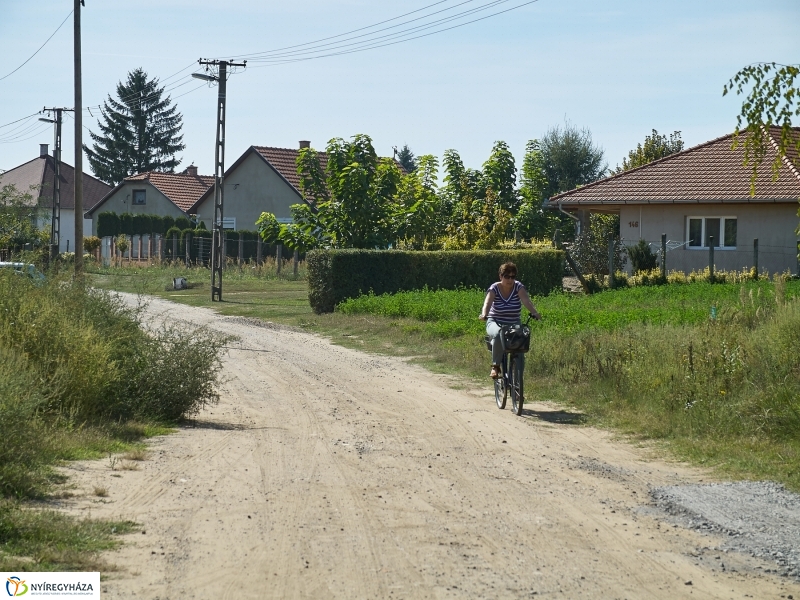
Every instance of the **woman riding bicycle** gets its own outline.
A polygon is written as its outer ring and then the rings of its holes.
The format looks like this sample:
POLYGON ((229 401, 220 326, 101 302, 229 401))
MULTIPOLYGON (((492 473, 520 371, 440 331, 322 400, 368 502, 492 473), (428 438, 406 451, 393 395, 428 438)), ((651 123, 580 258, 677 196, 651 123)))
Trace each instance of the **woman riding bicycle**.
POLYGON ((492 347, 492 364, 490 378, 497 379, 501 373, 500 364, 502 360, 503 352, 502 344, 499 337, 502 325, 511 324, 517 324, 521 322, 521 309, 524 304, 535 320, 541 320, 541 316, 533 304, 526 289, 522 283, 516 280, 517 274, 517 266, 510 261, 501 265, 499 271, 499 282, 495 282, 488 288, 483 307, 479 319, 487 321, 486 332, 491 339, 492 347))

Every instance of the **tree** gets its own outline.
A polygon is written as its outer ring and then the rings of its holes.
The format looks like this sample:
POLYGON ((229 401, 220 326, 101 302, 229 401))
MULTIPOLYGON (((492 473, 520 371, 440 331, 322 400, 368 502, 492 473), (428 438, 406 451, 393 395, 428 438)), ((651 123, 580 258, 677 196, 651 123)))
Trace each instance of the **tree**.
POLYGON ((417 168, 418 164, 417 159, 406 143, 397 153, 396 157, 398 161, 408 173, 414 172, 417 168))
POLYGON ((402 177, 398 187, 395 215, 395 229, 397 233, 397 241, 399 246, 412 249, 431 249, 438 246, 442 231, 447 221, 441 200, 437 193, 438 159, 431 155, 424 155, 418 158, 418 166, 416 170, 402 177))
POLYGON ((5 185, 0 190, 0 248, 20 248, 29 243, 33 247, 39 247, 49 242, 49 234, 45 240, 43 232, 37 229, 37 219, 43 212, 41 208, 37 206, 31 193, 18 191, 14 185, 5 185))
POLYGON ((575 238, 574 242, 567 245, 573 258, 577 263, 583 274, 608 275, 609 269, 608 236, 612 235, 614 239, 614 271, 620 270, 624 267, 626 251, 619 238, 619 215, 592 213, 590 217, 590 224, 588 229, 575 238))
POLYGON ((483 165, 483 176, 487 188, 492 190, 497 201, 502 208, 515 213, 519 207, 519 197, 515 186, 516 182, 516 171, 515 160, 506 143, 498 140, 494 145, 490 157, 483 165))
POLYGON ((181 134, 182 116, 172 104, 170 97, 163 98, 164 87, 158 85, 158 78, 149 79, 142 68, 129 72, 126 83, 118 82, 116 90, 117 100, 109 96, 104 104, 98 124, 101 134, 89 133, 94 143, 92 149, 83 145, 93 172, 99 179, 116 186, 126 177, 138 173, 150 171, 172 172, 181 163, 176 154, 185 148, 181 134))
POLYGON ((544 194, 548 184, 544 168, 544 158, 538 140, 530 140, 526 146, 526 153, 522 164, 519 194, 521 198, 520 207, 511 222, 511 228, 525 239, 551 237, 559 222, 558 217, 554 212, 543 210, 544 194))
POLYGON ((675 131, 667 137, 667 135, 661 135, 653 128, 651 135, 645 137, 644 145, 639 143, 636 149, 629 151, 628 157, 623 159, 623 164, 615 169, 613 173, 617 174, 641 166, 683 150, 684 144, 682 140, 680 131, 675 131))
POLYGON ((773 180, 777 179, 783 157, 787 156, 787 150, 793 147, 796 154, 800 154, 800 136, 792 133, 792 119, 800 115, 800 89, 794 84, 800 73, 800 65, 782 65, 774 63, 755 63, 740 70, 723 88, 723 97, 735 89, 737 95, 743 94, 747 86, 752 85, 750 92, 743 104, 737 122, 734 140, 734 148, 742 143, 741 137, 745 137, 743 144, 745 153, 744 164, 752 166, 751 185, 751 195, 755 195, 755 185, 758 167, 763 163, 768 149, 772 143, 769 129, 773 126, 780 127, 781 133, 778 143, 778 151, 771 165, 773 180))
POLYGON ((579 129, 567 121, 563 127, 556 126, 549 129, 541 140, 541 147, 544 163, 544 172, 548 183, 545 193, 547 198, 559 193, 573 189, 578 186, 594 182, 604 176, 608 168, 604 161, 604 151, 593 143, 591 133, 587 128, 579 129))
POLYGON ((298 155, 297 165, 301 190, 307 203, 290 206, 294 222, 291 226, 275 225, 274 215, 263 213, 257 222, 262 239, 269 242, 275 239, 289 242, 305 249, 318 246, 328 246, 338 248, 384 248, 396 239, 393 216, 394 201, 401 176, 400 170, 392 159, 377 157, 370 137, 359 133, 349 142, 339 138, 331 139, 327 147, 328 160, 326 170, 327 178, 323 184, 318 152, 311 149, 298 155))

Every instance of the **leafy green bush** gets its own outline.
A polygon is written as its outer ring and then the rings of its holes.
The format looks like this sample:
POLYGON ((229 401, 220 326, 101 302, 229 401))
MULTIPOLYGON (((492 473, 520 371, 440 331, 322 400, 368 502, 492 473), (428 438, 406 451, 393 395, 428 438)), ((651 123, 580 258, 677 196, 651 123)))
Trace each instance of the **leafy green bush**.
POLYGON ((46 400, 45 413, 75 420, 95 421, 140 418, 173 421, 194 412, 205 404, 217 400, 213 387, 219 367, 217 356, 221 341, 207 331, 167 328, 149 335, 140 327, 139 314, 110 294, 52 278, 40 288, 13 274, 0 274, 0 347, 23 355, 41 380, 37 386, 46 400))
POLYGON ((313 250, 307 256, 309 287, 309 302, 316 313, 332 312, 339 302, 370 292, 377 294, 391 293, 403 290, 434 289, 456 289, 462 287, 486 287, 497 279, 499 265, 510 260, 517 264, 519 277, 532 295, 545 295, 562 286, 563 253, 557 250, 437 251, 347 250, 313 250))
POLYGON ((45 484, 39 468, 47 459, 47 451, 40 433, 44 426, 39 414, 47 400, 41 389, 38 374, 25 358, 15 351, 0 345, 0 361, 4 367, 0 371, 0 429, 4 433, 0 437, 0 496, 23 496, 34 495, 36 490, 45 484))
POLYGON ((179 217, 175 219, 174 226, 180 229, 180 230, 193 229, 194 225, 191 220, 185 217, 179 217))

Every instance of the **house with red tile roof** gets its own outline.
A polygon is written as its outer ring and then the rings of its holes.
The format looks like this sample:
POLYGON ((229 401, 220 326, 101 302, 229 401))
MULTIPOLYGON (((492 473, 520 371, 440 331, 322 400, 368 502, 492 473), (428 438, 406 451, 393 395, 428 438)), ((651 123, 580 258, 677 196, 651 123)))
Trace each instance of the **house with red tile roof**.
MULTIPOLYGON (((310 142, 301 141, 298 149, 251 146, 226 170, 224 180, 225 191, 223 219, 225 228, 240 230, 256 230, 255 223, 263 211, 273 213, 280 222, 291 222, 291 205, 304 202, 300 187, 300 178, 297 172, 296 162, 300 149, 310 146, 310 142)), ((212 186, 195 203, 189 210, 211 230, 214 212, 214 191, 212 186)), ((327 164, 327 153, 319 152, 320 165, 324 171, 327 164)))
MULTIPOLYGON (((34 201, 41 209, 38 226, 49 231, 50 227, 54 194, 55 172, 55 160, 48 152, 48 144, 40 144, 40 151, 38 157, 0 174, 0 186, 13 185, 18 192, 30 193, 34 201)), ((74 234, 75 230, 74 197, 75 168, 61 160, 59 171, 60 175, 60 252, 74 251, 74 234)), ((83 202, 84 210, 93 208, 112 188, 105 183, 83 172, 83 202)), ((84 219, 84 237, 92 234, 91 219, 84 219)))
MULTIPOLYGON (((225 173, 224 184, 225 188, 223 217, 225 228, 241 230, 256 230, 255 222, 264 211, 275 215, 279 222, 292 222, 291 205, 305 202, 300 189, 300 177, 297 172, 296 162, 301 149, 310 147, 310 141, 300 141, 298 149, 257 146, 250 146, 225 173)), ((189 210, 211 230, 214 212, 214 191, 212 185, 189 210)), ((324 173, 327 166, 328 156, 326 152, 317 152, 320 166, 324 173)), ((398 162, 401 172, 406 172, 398 162)))
POLYGON ((127 213, 179 217, 188 217, 193 214, 190 209, 207 190, 213 187, 214 177, 198 175, 196 166, 191 166, 181 173, 147 172, 134 175, 126 178, 118 185, 111 190, 94 206, 85 215, 92 220, 92 231, 96 232, 98 215, 104 212, 127 213))
MULTIPOLYGON (((662 233, 667 235, 668 245, 666 269, 688 272, 709 266, 709 247, 714 246, 714 269, 739 270, 755 266, 754 240, 758 240, 758 267, 771 273, 789 270, 796 274, 798 266, 798 200, 800 196, 800 160, 793 148, 781 157, 777 180, 773 180, 771 164, 777 153, 780 130, 774 127, 770 132, 770 146, 755 182, 755 195, 750 194, 752 168, 744 165, 744 150, 742 144, 733 149, 734 134, 721 137, 636 168, 549 198, 548 205, 554 209, 561 208, 577 217, 584 227, 591 212, 618 214, 620 218, 620 235, 625 245, 634 245, 644 238, 655 252, 660 246, 662 233)), ((795 129, 795 135, 800 137, 800 129, 795 129)))

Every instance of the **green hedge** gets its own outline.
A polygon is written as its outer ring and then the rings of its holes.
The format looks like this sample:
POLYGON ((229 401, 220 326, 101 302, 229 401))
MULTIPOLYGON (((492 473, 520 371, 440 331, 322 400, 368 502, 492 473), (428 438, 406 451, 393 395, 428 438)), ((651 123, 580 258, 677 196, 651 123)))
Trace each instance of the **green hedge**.
MULTIPOLYGON (((163 234, 175 226, 177 220, 170 216, 163 216, 148 214, 140 214, 124 213, 120 215, 114 212, 104 212, 97 215, 97 236, 102 238, 108 236, 115 237, 120 234, 135 235, 163 234)), ((186 226, 178 229, 184 229, 192 227, 192 223, 187 219, 181 217, 181 224, 186 226)))
POLYGON ((385 250, 315 250, 307 254, 310 305, 316 313, 332 312, 338 302, 370 292, 380 294, 425 288, 436 289, 456 289, 460 287, 474 287, 487 288, 493 282, 498 280, 499 265, 510 260, 517 265, 519 277, 531 295, 546 295, 562 286, 563 265, 564 261, 563 252, 555 250, 438 251, 434 252, 385 250))

